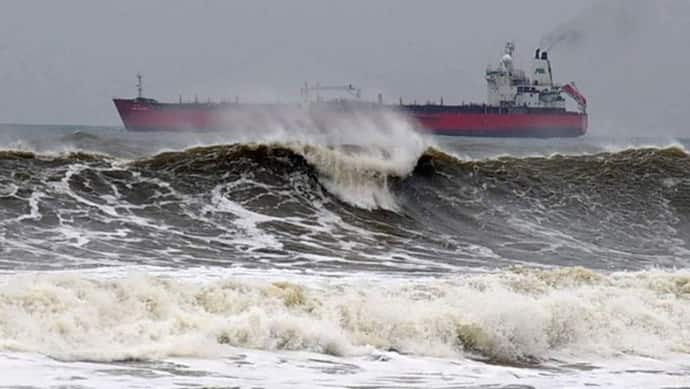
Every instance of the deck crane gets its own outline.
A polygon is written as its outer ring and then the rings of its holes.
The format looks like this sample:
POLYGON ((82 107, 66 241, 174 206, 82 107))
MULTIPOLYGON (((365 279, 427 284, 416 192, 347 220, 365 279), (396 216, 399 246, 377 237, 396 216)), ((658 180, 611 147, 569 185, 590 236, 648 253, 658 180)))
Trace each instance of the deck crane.
POLYGON ((321 100, 321 96, 319 92, 326 91, 332 92, 330 91, 344 92, 349 94, 357 99, 361 99, 361 89, 355 87, 351 84, 343 85, 329 85, 323 86, 318 83, 314 86, 311 86, 306 82, 300 92, 305 102, 309 102, 312 96, 312 93, 316 93, 315 97, 317 102, 321 100))

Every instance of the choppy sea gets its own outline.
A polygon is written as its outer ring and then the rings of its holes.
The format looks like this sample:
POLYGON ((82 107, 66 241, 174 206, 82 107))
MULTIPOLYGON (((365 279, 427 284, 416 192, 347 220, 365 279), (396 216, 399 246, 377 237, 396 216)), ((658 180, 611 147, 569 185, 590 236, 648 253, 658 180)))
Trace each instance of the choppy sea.
POLYGON ((434 137, 417 133, 405 121, 392 117, 382 121, 363 118, 315 130, 277 123, 262 131, 136 133, 109 127, 0 125, 0 388, 296 388, 677 388, 690 386, 690 139, 657 137, 629 138, 588 135, 582 138, 545 140, 434 137))

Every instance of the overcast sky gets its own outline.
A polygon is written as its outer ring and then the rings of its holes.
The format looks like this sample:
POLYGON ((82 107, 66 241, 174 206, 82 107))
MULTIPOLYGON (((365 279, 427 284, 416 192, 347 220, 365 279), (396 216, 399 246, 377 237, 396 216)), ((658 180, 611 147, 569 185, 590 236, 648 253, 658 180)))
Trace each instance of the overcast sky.
POLYGON ((3 0, 0 16, 0 122, 68 124, 120 124, 110 98, 135 96, 135 73, 144 74, 145 95, 165 101, 176 101, 180 93, 187 99, 233 99, 267 101, 297 99, 302 82, 353 83, 364 88, 372 99, 379 90, 389 100, 423 101, 444 96, 446 102, 485 101, 484 69, 499 60, 506 39, 516 41, 518 62, 526 64, 538 44, 561 40, 551 50, 555 76, 560 82, 575 81, 590 101, 592 130, 604 133, 651 127, 683 133, 690 101, 690 79, 687 75, 690 64, 690 0, 594 0, 489 0, 463 1, 345 0, 237 1, 127 0, 107 1, 85 0, 3 0))

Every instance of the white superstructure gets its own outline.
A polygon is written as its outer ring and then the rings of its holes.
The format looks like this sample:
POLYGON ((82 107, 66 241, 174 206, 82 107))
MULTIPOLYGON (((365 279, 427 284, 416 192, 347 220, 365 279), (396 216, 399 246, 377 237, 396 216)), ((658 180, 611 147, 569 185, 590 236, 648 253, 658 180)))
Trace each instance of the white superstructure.
POLYGON ((562 91, 569 94, 578 102, 583 113, 586 106, 586 100, 573 96, 572 91, 576 92, 579 97, 582 97, 572 83, 566 88, 553 82, 553 77, 551 65, 547 52, 537 49, 535 54, 529 74, 522 70, 515 67, 513 56, 515 49, 514 42, 508 42, 505 47, 504 54, 499 64, 494 68, 488 67, 486 73, 488 100, 488 104, 492 106, 560 109, 565 110, 565 100, 562 95, 562 91))

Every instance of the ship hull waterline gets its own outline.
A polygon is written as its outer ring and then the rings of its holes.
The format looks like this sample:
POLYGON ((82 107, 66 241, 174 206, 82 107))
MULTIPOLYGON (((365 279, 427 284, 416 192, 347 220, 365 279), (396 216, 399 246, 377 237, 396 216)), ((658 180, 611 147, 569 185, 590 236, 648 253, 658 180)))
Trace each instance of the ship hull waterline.
MULTIPOLYGON (((521 137, 542 138, 579 137, 587 132, 588 118, 586 113, 563 111, 536 110, 532 112, 514 112, 493 108, 488 112, 481 112, 461 106, 437 106, 409 105, 407 106, 384 106, 402 113, 415 123, 418 130, 436 135, 482 137, 521 137)), ((227 110, 216 104, 176 104, 160 103, 153 100, 140 101, 136 99, 113 99, 126 130, 132 131, 196 131, 221 129, 227 127, 227 118, 222 114, 227 110)), ((249 104, 245 107, 262 107, 275 110, 294 108, 298 106, 278 105, 254 106, 249 104)), ((238 105, 227 104, 230 110, 237 109, 238 105)))

